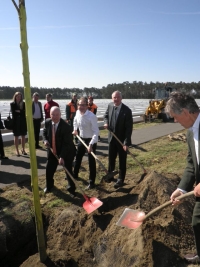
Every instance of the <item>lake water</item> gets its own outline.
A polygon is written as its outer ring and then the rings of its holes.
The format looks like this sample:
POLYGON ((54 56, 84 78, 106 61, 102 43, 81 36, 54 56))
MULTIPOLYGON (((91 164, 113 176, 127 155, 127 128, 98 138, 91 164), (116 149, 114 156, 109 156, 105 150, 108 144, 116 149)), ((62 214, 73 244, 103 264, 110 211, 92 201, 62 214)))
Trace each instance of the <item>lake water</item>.
MULTIPOLYGON (((149 99, 123 99, 122 102, 128 106, 132 111, 134 115, 134 113, 136 114, 140 112, 144 112, 148 105, 149 101, 149 99)), ((97 116, 103 116, 108 105, 111 101, 111 99, 95 99, 94 102, 98 107, 97 112, 97 116)), ((0 100, 0 111, 2 119, 6 118, 8 115, 10 108, 10 102, 12 101, 4 100, 0 100)), ((61 110, 62 116, 62 118, 66 119, 65 118, 65 112, 66 104, 71 100, 65 100, 61 99, 63 100, 55 100, 59 105, 61 110)), ((46 102, 46 100, 40 100, 43 106, 46 102)))
MULTIPOLYGON (((133 114, 137 114, 141 112, 143 112, 144 113, 149 103, 149 99, 124 99, 121 101, 125 104, 131 109, 133 114)), ((98 117, 103 116, 108 105, 111 101, 111 99, 95 99, 94 102, 98 107, 97 111, 97 115, 98 117)), ((5 119, 8 115, 10 108, 10 104, 11 100, 0 100, 0 111, 2 119, 5 119)), ((63 100, 55 100, 59 105, 61 110, 62 118, 64 119, 66 118, 65 113, 66 104, 71 100, 65 100, 61 99, 63 100)), ((196 99, 197 104, 200 106, 200 99, 196 99)), ((43 105, 46 103, 46 100, 40 100, 43 105)))

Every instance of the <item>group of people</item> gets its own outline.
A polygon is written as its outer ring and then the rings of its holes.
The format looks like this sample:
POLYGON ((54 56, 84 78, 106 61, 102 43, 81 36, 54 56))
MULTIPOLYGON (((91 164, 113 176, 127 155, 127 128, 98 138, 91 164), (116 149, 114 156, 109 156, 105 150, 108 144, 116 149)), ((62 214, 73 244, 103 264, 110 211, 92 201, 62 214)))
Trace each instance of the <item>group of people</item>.
MULTIPOLYGON (((84 142, 87 146, 89 166, 89 181, 87 189, 95 188, 96 168, 96 161, 90 152, 96 152, 99 133, 96 115, 97 105, 92 105, 88 108, 88 98, 82 97, 78 100, 76 93, 66 107, 66 121, 61 118, 61 112, 57 103, 52 100, 52 96, 48 93, 47 98, 47 103, 44 108, 45 112, 45 123, 43 131, 43 141, 47 149, 46 184, 45 193, 50 192, 54 186, 54 181, 53 177, 58 164, 64 165, 70 174, 66 173, 66 178, 68 182, 67 189, 72 197, 76 197, 76 186, 69 176, 71 175, 76 179, 78 175, 82 159, 85 153, 84 142), (79 135, 77 149, 74 143, 73 136, 79 135), (73 162, 75 156, 74 171, 73 168, 73 162)), ((165 108, 166 112, 173 118, 175 122, 179 122, 184 128, 188 129, 187 136, 188 151, 187 160, 187 164, 182 178, 176 190, 172 193, 170 198, 173 206, 181 203, 175 198, 189 191, 194 190, 195 200, 195 204, 192 217, 192 223, 195 239, 197 252, 193 255, 186 255, 185 257, 189 263, 200 263, 200 110, 195 100, 191 95, 179 92, 171 92, 165 108)), ((126 167, 127 151, 131 143, 132 128, 133 126, 132 113, 129 107, 122 103, 122 95, 118 90, 112 93, 112 101, 108 106, 104 116, 104 128, 108 130, 108 171, 111 172, 115 170, 115 166, 117 154, 119 158, 119 175, 117 181, 114 185, 116 189, 123 186, 126 174, 126 167), (123 146, 114 138, 112 133, 114 133, 123 144, 123 146)), ((26 153, 24 147, 25 137, 27 130, 25 120, 25 105, 21 93, 16 93, 11 104, 11 109, 14 120, 14 140, 17 152, 19 155, 18 144, 18 136, 22 135, 22 154, 26 153)), ((39 96, 36 92, 33 96, 33 118, 35 135, 39 133, 40 125, 43 120, 42 109, 41 103, 38 100, 39 96)), ((35 138, 36 142, 36 148, 39 148, 39 139, 35 138)), ((1 158, 6 156, 0 149, 1 154, 1 158)), ((106 182, 112 182, 112 178, 106 182)))
MULTIPOLYGON (((179 183, 178 187, 172 194, 170 198, 173 206, 181 203, 175 198, 193 189, 196 200, 192 217, 192 222, 197 252, 193 255, 189 254, 184 257, 190 263, 200 263, 200 166, 200 111, 198 106, 193 97, 187 94, 179 92, 172 92, 167 103, 165 108, 167 113, 174 118, 174 121, 179 123, 188 130, 187 137, 188 148, 187 165, 180 183, 179 183)), ((108 106, 104 116, 104 128, 108 129, 109 133, 108 140, 109 145, 108 150, 109 172, 112 172, 115 168, 116 157, 119 156, 119 176, 114 186, 116 188, 123 186, 126 173, 126 166, 127 150, 131 143, 132 126, 133 122, 131 109, 122 103, 122 95, 118 90, 112 93, 112 101, 108 106), (112 135, 112 132, 118 137, 123 144, 123 148, 112 135)), ((77 130, 79 129, 81 138, 88 146, 88 151, 89 167, 90 171, 88 189, 95 187, 96 166, 95 161, 91 155, 91 151, 95 152, 96 148, 98 131, 97 120, 93 118, 95 116, 87 107, 87 99, 83 98, 80 98, 77 104, 78 110, 73 118, 73 134, 76 135, 78 134, 77 130)), ((85 152, 82 142, 79 142, 76 154, 76 160, 74 168, 74 177, 77 178, 82 158, 85 152)), ((50 140, 52 125, 54 122, 55 110, 58 114, 59 119, 60 117, 60 110, 56 107, 51 110, 51 119, 46 121, 44 131, 44 139, 48 139, 46 132, 49 132, 49 141, 50 140)), ((70 177, 67 177, 68 181, 68 190, 74 197, 76 188, 70 177)), ((72 159, 62 157, 62 153, 60 159, 56 163, 66 164, 68 159, 69 168, 71 173, 72 159)), ((74 151, 72 138, 68 137, 68 141, 65 141, 71 155, 73 155, 74 151)), ((62 138, 57 137, 57 142, 62 140, 62 138)), ((51 172, 51 181, 53 181, 53 176, 51 172)), ((64 143, 60 146, 63 150, 64 143)), ((58 120, 63 124, 62 119, 58 120)), ((69 129, 67 133, 71 133, 69 129)), ((52 182, 50 186, 54 186, 52 182)), ((47 179, 47 186, 48 184, 48 177, 47 179)))
MULTIPOLYGON (((61 162, 75 179, 78 179, 79 170, 87 147, 89 167, 89 180, 86 189, 91 189, 95 187, 96 171, 96 162, 94 157, 91 152, 96 153, 99 131, 96 114, 97 107, 92 101, 92 106, 91 103, 92 97, 81 97, 78 101, 76 95, 74 94, 71 101, 68 104, 66 108, 66 125, 61 117, 60 109, 57 107, 53 107, 50 112, 51 119, 46 119, 43 134, 44 143, 48 151, 48 161, 47 165, 45 194, 53 189, 54 185, 53 175, 54 175, 57 165, 61 162), (59 162, 53 154, 54 140, 56 145, 56 151, 60 161, 59 162), (76 150, 73 140, 73 136, 79 135, 76 150), (55 139, 53 137, 54 130, 53 125, 56 124, 55 139), (74 169, 72 174, 72 163, 75 155, 74 169), (69 151, 65 157, 63 151, 69 151), (66 132, 71 132, 71 135, 66 134, 66 132), (53 165, 51 161, 55 161, 53 165), (87 107, 89 103, 90 108, 87 107)), ((112 102, 109 104, 104 117, 104 128, 113 131, 123 143, 123 147, 110 135, 108 139, 109 147, 109 162, 108 171, 110 172, 114 171, 117 154, 119 155, 119 176, 117 182, 113 185, 116 189, 124 185, 124 181, 126 173, 126 164, 127 150, 131 143, 132 128, 133 123, 131 110, 126 105, 122 103, 122 97, 121 92, 117 91, 112 94, 112 102)), ((69 191, 70 195, 74 197, 76 194, 76 187, 70 176, 66 172, 66 178, 68 182, 67 190, 69 191)), ((106 181, 111 182, 114 178, 106 181)))

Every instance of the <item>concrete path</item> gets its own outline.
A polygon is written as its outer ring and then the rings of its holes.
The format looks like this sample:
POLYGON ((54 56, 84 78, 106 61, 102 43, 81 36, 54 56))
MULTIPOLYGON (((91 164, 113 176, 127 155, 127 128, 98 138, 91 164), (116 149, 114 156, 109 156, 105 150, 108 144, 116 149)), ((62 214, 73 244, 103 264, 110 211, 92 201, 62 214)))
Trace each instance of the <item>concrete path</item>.
MULTIPOLYGON (((0 161, 0 188, 2 188, 13 183, 19 183, 25 180, 31 180, 30 175, 30 158, 27 156, 22 156, 18 157, 14 156, 6 160, 0 161)), ((176 123, 162 123, 164 124, 159 124, 155 126, 151 126, 146 128, 133 130, 132 139, 132 145, 138 145, 169 134, 182 130, 184 129, 180 124, 176 123)), ((45 148, 40 150, 36 150, 37 161, 38 167, 38 176, 45 174, 46 152, 45 148)), ((98 144, 97 151, 97 156, 103 156, 107 155, 108 147, 107 138, 102 139, 98 144)), ((83 160, 87 159, 85 156, 83 160)), ((60 165, 58 168, 62 168, 60 165)))

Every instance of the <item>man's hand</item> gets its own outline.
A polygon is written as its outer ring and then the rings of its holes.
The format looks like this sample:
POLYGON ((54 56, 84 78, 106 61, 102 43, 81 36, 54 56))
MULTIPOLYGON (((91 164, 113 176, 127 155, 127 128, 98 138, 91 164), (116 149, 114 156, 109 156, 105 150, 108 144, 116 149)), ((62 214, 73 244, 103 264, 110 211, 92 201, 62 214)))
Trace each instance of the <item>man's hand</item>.
POLYGON ((87 151, 88 149, 88 153, 91 153, 93 151, 92 146, 91 144, 89 145, 87 151))
POLYGON ((103 128, 104 127, 106 129, 108 129, 108 124, 104 124, 103 128))
POLYGON ((194 190, 194 194, 196 197, 200 197, 200 183, 196 186, 195 186, 194 190))
POLYGON ((71 133, 74 135, 78 135, 78 131, 76 130, 75 130, 71 133))
POLYGON ((63 158, 59 158, 59 159, 58 163, 59 161, 59 165, 63 165, 64 167, 64 159, 63 158))
POLYGON ((46 140, 42 143, 44 143, 45 147, 50 147, 50 145, 48 141, 46 140))
POLYGON ((123 147, 124 151, 126 151, 127 153, 128 149, 128 146, 124 145, 123 147))
POLYGON ((181 203, 179 200, 176 200, 177 197, 183 194, 179 189, 176 189, 172 194, 170 198, 173 206, 177 205, 181 203))

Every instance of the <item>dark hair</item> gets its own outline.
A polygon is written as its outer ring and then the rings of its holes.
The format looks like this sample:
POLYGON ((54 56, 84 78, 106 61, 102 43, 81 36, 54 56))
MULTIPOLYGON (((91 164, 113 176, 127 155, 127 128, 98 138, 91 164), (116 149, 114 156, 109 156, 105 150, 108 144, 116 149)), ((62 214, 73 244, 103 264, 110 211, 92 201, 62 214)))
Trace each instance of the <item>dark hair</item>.
POLYGON ((82 97, 78 100, 78 104, 81 100, 82 101, 87 105, 88 104, 88 100, 87 97, 82 97))

